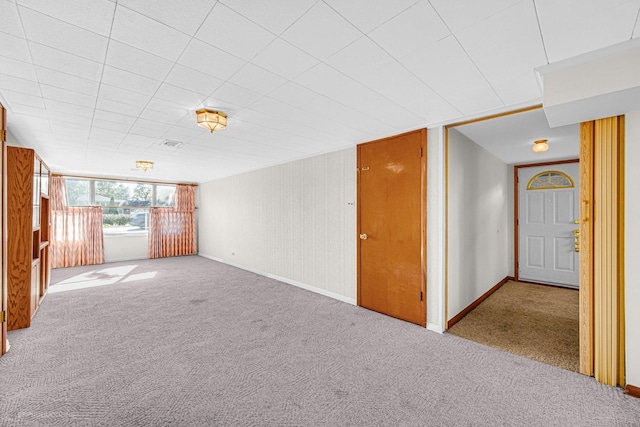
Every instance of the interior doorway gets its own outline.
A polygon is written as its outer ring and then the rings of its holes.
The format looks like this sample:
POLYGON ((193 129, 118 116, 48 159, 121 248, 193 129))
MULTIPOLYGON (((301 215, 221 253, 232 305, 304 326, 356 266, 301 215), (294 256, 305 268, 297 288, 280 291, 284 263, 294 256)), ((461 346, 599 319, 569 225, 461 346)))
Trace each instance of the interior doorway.
MULTIPOLYGON (((509 345, 519 342, 536 352, 535 338, 528 339, 526 333, 534 328, 541 328, 551 336, 545 322, 561 313, 565 330, 571 330, 569 339, 558 334, 558 344, 549 343, 549 349, 559 346, 571 347, 573 369, 577 371, 579 364, 579 290, 551 288, 547 285, 577 286, 578 266, 573 230, 579 227, 572 222, 577 218, 578 192, 568 189, 529 189, 529 204, 525 196, 518 202, 518 170, 527 171, 520 180, 525 187, 540 174, 537 181, 552 180, 568 175, 570 185, 579 184, 580 174, 577 170, 580 144, 579 125, 550 129, 542 110, 539 106, 500 115, 448 126, 446 132, 448 172, 447 179, 447 260, 446 302, 448 327, 461 324, 471 318, 478 307, 492 303, 499 312, 493 319, 507 319, 502 325, 491 331, 509 330, 518 332, 511 336, 509 345), (489 206, 491 210, 499 209, 510 232, 509 238, 503 238, 501 227, 485 220, 465 230, 465 240, 450 239, 460 227, 470 222, 462 210, 451 211, 451 204, 456 202, 465 191, 472 197, 479 189, 485 192, 483 197, 488 200, 508 193, 508 207, 495 203, 489 206), (530 239, 518 239, 519 211, 531 219, 529 226, 543 225, 547 218, 552 225, 561 221, 563 229, 558 235, 547 230, 548 237, 534 229, 523 227, 530 239), (508 250, 476 251, 473 258, 466 256, 465 263, 451 264, 455 260, 461 259, 456 252, 461 250, 455 247, 473 242, 476 247, 483 248, 477 241, 492 240, 494 249, 501 243, 508 250), (572 309, 564 310, 559 304, 555 313, 551 312, 543 319, 526 319, 517 325, 516 317, 526 313, 533 317, 540 314, 535 306, 548 305, 537 297, 553 301, 566 300, 572 309), (477 271, 493 268, 493 276, 483 278, 480 274, 466 275, 464 281, 454 280, 461 275, 456 272, 474 265, 482 266, 477 271), (545 276, 518 269, 518 257, 522 265, 523 255, 528 256, 529 271, 534 267, 550 266, 545 276), (549 150, 542 153, 532 150, 535 139, 548 138, 549 150), (477 172, 461 189, 456 174, 469 174, 477 172), (513 311, 514 303, 495 304, 496 300, 531 303, 513 311), (489 175, 497 169, 511 169, 506 178, 489 175), (543 296, 548 288, 563 292, 563 297, 543 296), (491 167, 486 166, 490 160, 480 160, 480 151, 492 154, 491 167), (554 277, 554 273, 559 271, 574 276, 571 280, 554 277), (460 154, 461 144, 473 146, 468 155, 460 154), (563 163, 577 169, 568 173, 557 170, 564 168, 563 163), (530 285, 515 281, 516 278, 546 285, 530 285), (495 258, 497 253, 502 258, 510 257, 507 266, 495 258), (463 295, 468 299, 461 302, 451 299, 463 295), (454 287, 466 287, 464 293, 454 287), (456 166, 457 161, 465 167, 456 166), (452 187, 451 181, 459 184, 452 187)), ((479 332, 488 331, 488 328, 479 327, 479 332)), ((515 353, 524 355, 525 351, 515 353)))

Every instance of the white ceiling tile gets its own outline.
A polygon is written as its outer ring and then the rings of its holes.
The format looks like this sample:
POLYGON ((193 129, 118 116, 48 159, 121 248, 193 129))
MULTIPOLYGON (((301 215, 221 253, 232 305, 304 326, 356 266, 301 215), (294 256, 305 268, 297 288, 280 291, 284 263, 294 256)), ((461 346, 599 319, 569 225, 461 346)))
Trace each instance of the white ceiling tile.
POLYGON ((267 29, 275 34, 280 34, 308 10, 318 0, 298 0, 294 1, 288 0, 272 0, 266 1, 240 0, 223 0, 222 3, 249 19, 267 29))
POLYGON ((233 83, 242 87, 256 92, 262 94, 267 94, 278 87, 284 84, 287 80, 271 72, 248 62, 245 66, 229 79, 229 82, 233 83))
POLYGON ((26 35, 30 41, 35 42, 72 54, 95 61, 103 62, 108 42, 107 37, 94 33, 32 10, 27 8, 21 8, 20 12, 26 35))
POLYGON ((95 118, 98 118, 103 120, 110 121, 127 125, 131 126, 135 121, 136 117, 130 115, 124 114, 114 111, 100 110, 96 110, 95 114, 95 118))
POLYGON ((490 80, 497 78, 519 74, 547 64, 546 57, 539 30, 534 5, 529 2, 521 2, 457 33, 457 39, 467 53, 486 77, 490 80))
POLYGON ((140 118, 170 123, 174 123, 180 120, 191 112, 188 109, 182 108, 177 108, 175 105, 163 100, 157 99, 153 99, 140 115, 140 118))
POLYGON ((38 65, 42 67, 51 69, 87 79, 99 81, 102 71, 102 64, 76 55, 71 54, 40 44, 29 41, 29 44, 34 65, 38 65))
POLYGON ((205 94, 201 94, 164 83, 163 83, 156 93, 155 97, 168 101, 173 105, 182 107, 186 109, 197 109, 208 96, 205 94))
POLYGON ((244 65, 246 61, 225 52, 211 45, 193 38, 183 53, 178 62, 180 64, 219 78, 219 79, 226 80, 236 72, 244 65))
POLYGON ((465 115, 468 115, 496 109, 504 106, 503 102, 497 95, 493 88, 487 84, 481 84, 458 89, 448 94, 447 99, 456 108, 465 115))
POLYGON ((128 135, 124 132, 120 132, 104 129, 93 127, 90 136, 92 141, 101 141, 107 143, 112 146, 116 146, 128 135))
MULTIPOLYGON (((43 108, 32 107, 20 104, 13 105, 5 104, 4 106, 13 113, 12 117, 16 117, 16 115, 32 116, 33 117, 48 118, 47 114, 47 110, 43 108)), ((8 120, 8 128, 11 130, 15 122, 8 120)))
POLYGON ((294 108, 294 107, 289 104, 284 103, 273 98, 265 96, 250 105, 249 109, 255 111, 261 112, 270 115, 270 116, 277 117, 285 115, 294 108))
POLYGON ((45 108, 42 97, 38 95, 36 96, 4 89, 2 92, 3 97, 8 101, 9 105, 18 104, 31 107, 38 108, 45 108))
POLYGON ((133 125, 129 131, 130 134, 138 135, 156 138, 161 138, 165 133, 167 131, 159 128, 153 128, 145 127, 137 125, 133 125))
POLYGON ((72 123, 89 127, 92 125, 92 118, 88 117, 79 116, 68 114, 58 111, 48 111, 47 115, 51 122, 55 121, 60 122, 72 123))
POLYGON ((15 36, 7 33, 0 32, 0 45, 2 48, 0 51, 0 57, 5 57, 20 61, 27 62, 31 61, 26 40, 24 38, 15 36))
POLYGON ((293 82, 288 82, 271 93, 269 96, 275 99, 293 106, 300 105, 304 106, 312 103, 322 95, 293 82))
POLYGON ((102 78, 102 83, 106 84, 130 91, 150 96, 154 94, 162 83, 159 81, 117 68, 106 65, 104 68, 104 72, 102 78))
POLYGON ((140 135, 128 134, 121 143, 122 144, 147 148, 153 145, 157 142, 157 138, 149 137, 140 135))
POLYGON ((100 87, 99 96, 102 98, 138 107, 145 107, 151 98, 150 96, 131 91, 129 90, 106 84, 102 84, 100 87))
POLYGON ((96 105, 96 96, 82 94, 51 86, 40 84, 43 99, 44 98, 70 103, 76 105, 92 108, 96 105))
POLYGON ((254 58, 250 61, 259 66, 286 78, 291 79, 295 77, 319 63, 319 61, 296 47, 281 39, 277 39, 268 46, 254 58))
POLYGON ((93 117, 94 112, 94 108, 84 107, 71 104, 50 99, 44 99, 45 108, 48 110, 56 111, 90 118, 93 117))
POLYGON ((21 37, 24 37, 22 26, 18 12, 16 3, 12 1, 0 0, 0 31, 21 37))
POLYGON ((362 33, 323 2, 319 2, 310 10, 281 35, 282 38, 313 56, 319 59, 324 59, 328 57, 360 37, 362 33))
POLYGON ((628 40, 634 29, 640 6, 638 0, 610 0, 606 1, 594 0, 568 0, 564 1, 542 0, 536 0, 536 6, 550 64, 551 63, 628 40))
POLYGON ((4 74, 0 74, 0 93, 2 93, 3 89, 7 89, 26 94, 34 96, 41 96, 39 86, 36 82, 4 74))
POLYGON ((173 127, 173 123, 167 123, 144 119, 145 118, 138 118, 132 128, 142 128, 142 127, 150 129, 156 129, 160 130, 164 133, 173 127))
MULTIPOLYGON (((479 89, 481 93, 485 93, 489 85, 454 37, 450 36, 436 43, 430 45, 421 51, 413 53, 405 57, 401 58, 401 62, 419 78, 426 83, 437 93, 456 108, 465 114, 470 112, 467 99, 472 97, 471 92, 479 89), (464 95, 467 90, 469 95, 464 95), (439 58, 435 62, 433 58, 439 58)), ((496 100, 498 95, 494 95, 496 100)))
POLYGON ((87 95, 96 96, 100 85, 100 83, 96 81, 83 78, 69 74, 46 68, 36 66, 35 68, 38 80, 40 83, 74 92, 81 93, 87 95))
POLYGON ((367 33, 400 13, 415 4, 419 0, 396 0, 392 1, 386 0, 351 0, 347 1, 341 0, 325 0, 325 2, 364 33, 367 33))
POLYGON ((158 7, 157 0, 119 0, 117 5, 129 8, 189 35, 193 35, 200 26, 215 4, 215 1, 207 0, 173 0, 168 2, 164 2, 161 7, 158 7))
POLYGON ((260 98, 262 95, 234 84, 230 83, 225 83, 212 94, 211 98, 232 103, 240 107, 245 107, 251 104, 260 98))
POLYGON ((131 126, 127 124, 114 122, 106 120, 97 117, 92 120, 92 127, 95 129, 99 129, 115 131, 124 133, 128 132, 131 126))
POLYGON ((106 64, 127 71, 156 80, 163 80, 168 74, 173 64, 173 62, 120 42, 111 39, 106 59, 106 64))
POLYGON ((169 60, 174 61, 178 58, 190 40, 190 36, 124 7, 118 6, 116 12, 111 35, 112 39, 135 47, 142 50, 169 60))
POLYGON ((358 80, 379 93, 420 117, 432 123, 459 116, 460 112, 400 64, 396 62, 392 62, 384 67, 376 69, 372 67, 370 73, 363 73, 358 80))
POLYGON ((9 58, 1 58, 0 63, 2 64, 2 68, 0 70, 2 74, 33 81, 37 81, 36 75, 32 64, 25 62, 19 61, 9 58))
POLYGON ((110 30, 115 8, 115 4, 106 0, 91 0, 91 5, 88 7, 86 0, 58 0, 54 1, 46 0, 19 0, 21 6, 30 8, 52 17, 105 36, 109 35, 110 30))
POLYGON ((506 105, 515 105, 520 104, 537 99, 541 99, 541 94, 536 77, 532 69, 520 74, 502 78, 491 82, 497 93, 506 105))
POLYGON ((131 117, 130 123, 134 123, 133 122, 141 112, 145 106, 137 106, 107 99, 101 97, 97 99, 96 109, 101 111, 96 111, 96 115, 100 115, 104 111, 126 115, 131 117))
POLYGON ((368 36, 387 51, 391 55, 397 58, 401 57, 422 49, 428 45, 450 35, 450 32, 438 15, 428 2, 419 2, 415 5, 369 33, 368 36))
POLYGON ((361 75, 365 75, 369 73, 373 70, 377 69, 396 61, 375 43, 368 38, 363 36, 351 44, 332 56, 325 62, 345 74, 357 80, 361 75))
POLYGON ((252 58, 273 40, 277 37, 273 34, 220 3, 218 3, 214 8, 197 32, 195 37, 219 48, 227 52, 231 52, 235 55, 248 60, 252 58))
POLYGON ((481 21, 495 15, 511 6, 522 2, 522 0, 494 0, 472 1, 462 2, 464 1, 438 0, 429 0, 432 5, 450 29, 455 33, 481 21))
POLYGON ((166 83, 198 93, 209 94, 216 90, 223 82, 223 80, 182 65, 176 64, 165 80, 166 83))

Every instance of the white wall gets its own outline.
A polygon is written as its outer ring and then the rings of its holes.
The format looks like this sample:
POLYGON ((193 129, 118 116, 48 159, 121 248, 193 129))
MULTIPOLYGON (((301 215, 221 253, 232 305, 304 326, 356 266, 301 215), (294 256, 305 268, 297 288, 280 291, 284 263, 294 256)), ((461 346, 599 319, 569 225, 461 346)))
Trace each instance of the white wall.
POLYGON ((204 256, 219 260, 325 294, 355 304, 356 293, 356 149, 349 149, 318 156, 202 184, 199 190, 199 253, 204 256))
POLYGON ((427 305, 427 328, 437 332, 443 332, 445 328, 444 289, 445 254, 445 156, 444 131, 443 127, 428 129, 427 140, 427 264, 426 272, 427 289, 426 293, 427 305))
POLYGON ((509 167, 497 158, 454 129, 449 129, 449 182, 448 193, 449 199, 448 222, 448 316, 449 320, 508 275, 510 271, 509 236, 508 228, 512 226, 508 212, 509 194, 509 167))
POLYGON ((626 113, 625 122, 625 248, 625 312, 626 318, 625 322, 626 344, 626 379, 628 384, 640 387, 640 267, 640 225, 638 221, 640 210, 640 170, 636 164, 640 158, 640 111, 626 113))
POLYGON ((132 260, 144 259, 148 259, 148 233, 132 233, 126 234, 104 235, 104 243, 105 263, 132 260))

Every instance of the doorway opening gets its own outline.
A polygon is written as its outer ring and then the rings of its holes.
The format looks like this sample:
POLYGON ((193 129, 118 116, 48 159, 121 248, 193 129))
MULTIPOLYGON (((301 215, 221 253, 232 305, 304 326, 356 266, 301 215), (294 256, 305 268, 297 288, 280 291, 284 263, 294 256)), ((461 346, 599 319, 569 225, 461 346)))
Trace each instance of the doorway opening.
POLYGON ((574 248, 578 200, 575 184, 580 177, 577 169, 580 143, 579 125, 550 129, 542 108, 538 106, 484 119, 451 125, 446 128, 447 162, 447 241, 446 316, 448 332, 527 357, 579 372, 579 322, 578 257, 574 248), (577 170, 571 172, 570 186, 553 189, 538 185, 535 189, 525 187, 536 177, 551 182, 564 176, 564 165, 577 170), (549 151, 542 153, 532 151, 533 142, 542 138, 549 139, 549 151), (525 196, 518 198, 519 185, 524 187, 525 196), (520 226, 529 235, 519 239, 520 226), (523 224, 521 214, 530 219, 529 224, 523 224), (526 171, 526 178, 517 176, 519 172, 526 171), (569 281, 559 273, 574 277, 569 281), (555 231, 561 221, 564 229, 555 231))

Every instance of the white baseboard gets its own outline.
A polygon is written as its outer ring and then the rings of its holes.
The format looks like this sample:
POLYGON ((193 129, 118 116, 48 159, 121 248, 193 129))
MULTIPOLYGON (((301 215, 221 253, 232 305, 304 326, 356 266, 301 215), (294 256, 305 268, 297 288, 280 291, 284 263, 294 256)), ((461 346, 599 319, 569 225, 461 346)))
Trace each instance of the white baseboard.
POLYGON ((199 256, 229 265, 247 271, 279 281, 316 293, 353 305, 357 305, 355 299, 344 296, 340 294, 290 279, 261 271, 212 256, 202 253, 198 253, 199 256))

